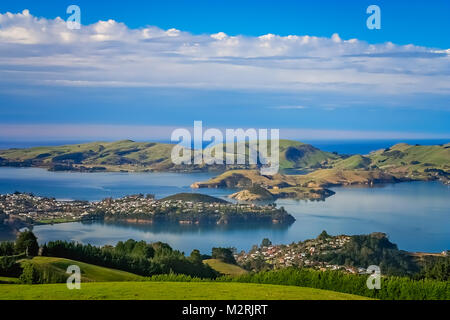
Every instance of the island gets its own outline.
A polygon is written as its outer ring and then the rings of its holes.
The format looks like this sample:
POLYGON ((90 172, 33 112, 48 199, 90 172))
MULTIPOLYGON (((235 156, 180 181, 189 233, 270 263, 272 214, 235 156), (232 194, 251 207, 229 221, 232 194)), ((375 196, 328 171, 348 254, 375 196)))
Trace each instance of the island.
POLYGON ((226 225, 245 223, 249 225, 254 224, 292 224, 296 219, 286 212, 283 207, 277 208, 275 204, 260 205, 239 203, 235 204, 221 199, 206 195, 193 193, 180 193, 158 200, 152 195, 131 195, 116 199, 108 198, 101 201, 90 202, 86 201, 63 201, 52 198, 35 196, 31 194, 17 192, 13 194, 0 195, 0 215, 2 225, 7 225, 14 229, 41 224, 46 224, 93 220, 118 220, 131 223, 151 224, 164 222, 180 224, 190 224, 203 225, 207 224, 226 225))

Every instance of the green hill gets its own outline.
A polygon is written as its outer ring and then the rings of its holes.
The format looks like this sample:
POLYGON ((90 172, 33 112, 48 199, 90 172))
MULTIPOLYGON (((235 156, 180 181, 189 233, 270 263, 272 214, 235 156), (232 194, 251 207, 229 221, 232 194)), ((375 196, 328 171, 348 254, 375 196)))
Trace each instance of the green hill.
POLYGON ((344 159, 340 160, 336 162, 333 166, 333 168, 340 169, 344 169, 348 170, 353 169, 368 169, 368 168, 371 163, 371 159, 367 157, 360 155, 354 155, 344 159))
POLYGON ((184 201, 198 202, 209 203, 228 203, 228 202, 222 199, 207 195, 203 194, 195 193, 179 193, 174 195, 172 195, 161 199, 158 201, 168 201, 170 200, 175 201, 179 200, 184 201))
POLYGON ((28 263, 32 263, 41 275, 50 275, 55 281, 53 282, 61 282, 57 280, 67 279, 68 275, 66 272, 67 268, 71 265, 79 265, 81 272, 81 281, 84 282, 100 281, 98 282, 119 281, 135 281, 144 279, 145 278, 128 272, 98 266, 64 258, 44 257, 40 256, 29 260, 23 260, 21 264, 28 263))
POLYGON ((0 300, 96 300, 129 300, 133 299, 150 300, 367 300, 368 298, 359 296, 318 289, 300 287, 262 284, 202 282, 99 282, 97 283, 81 283, 81 290, 68 290, 65 284, 33 285, 0 285, 0 300))
POLYGON ((81 167, 98 171, 103 170, 142 170, 147 169, 164 170, 170 168, 172 164, 170 157, 173 144, 136 142, 129 140, 123 140, 115 142, 96 142, 71 145, 44 147, 37 147, 25 149, 12 149, 0 151, 0 161, 3 165, 34 166, 46 167, 53 170, 76 169, 81 167))
POLYGON ((433 145, 429 146, 415 145, 411 145, 404 143, 400 143, 386 149, 376 151, 369 154, 369 158, 372 160, 373 164, 381 168, 385 168, 403 166, 409 166, 414 169, 419 169, 425 167, 432 167, 446 169, 450 169, 450 143, 443 145, 433 145))
POLYGON ((312 169, 320 167, 330 161, 335 160, 341 157, 333 153, 322 151, 315 147, 311 145, 295 141, 287 140, 280 140, 280 169, 286 170, 312 168, 312 169))
POLYGON ((247 271, 237 265, 226 263, 217 259, 208 259, 203 261, 204 263, 208 265, 215 270, 225 275, 233 275, 231 276, 245 274, 248 272, 247 271))
MULTIPOLYGON (((115 171, 125 170, 130 171, 144 171, 148 170, 161 171, 187 171, 215 169, 215 170, 256 168, 258 166, 238 165, 231 165, 227 166, 221 165, 208 166, 204 165, 174 165, 171 160, 171 152, 174 144, 135 142, 128 139, 115 142, 96 142, 70 145, 41 147, 18 149, 0 150, 0 166, 31 166, 48 168, 52 170, 115 171)), ((292 170, 317 167, 322 163, 340 158, 336 154, 324 152, 310 145, 295 141, 287 140, 280 140, 280 169, 294 169, 292 170)), ((240 142, 234 146, 244 144, 245 153, 248 154, 248 143, 240 142)), ((235 154, 239 151, 236 147, 235 154)), ((223 145, 224 151, 227 145, 223 145)), ((270 151, 270 140, 268 143, 270 151)))

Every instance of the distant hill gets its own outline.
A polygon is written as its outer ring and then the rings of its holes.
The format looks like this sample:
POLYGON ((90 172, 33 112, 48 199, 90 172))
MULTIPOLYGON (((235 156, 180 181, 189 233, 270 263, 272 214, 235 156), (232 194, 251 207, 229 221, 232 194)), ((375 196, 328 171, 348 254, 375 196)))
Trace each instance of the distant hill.
POLYGON ((12 149, 0 151, 0 165, 23 166, 33 166, 46 167, 52 170, 85 170, 102 171, 135 170, 137 171, 146 169, 165 170, 173 166, 170 156, 173 145, 160 143, 154 143, 136 142, 129 140, 124 140, 115 142, 96 142, 61 146, 41 147, 37 147, 25 149, 12 149))
POLYGON ((171 200, 175 201, 179 200, 184 201, 198 202, 209 203, 229 203, 225 200, 204 194, 194 193, 179 193, 174 195, 172 195, 161 199, 158 201, 167 201, 171 200))
MULTIPOLYGON (((115 142, 96 142, 61 146, 39 147, 19 149, 0 150, 0 166, 28 166, 42 167, 57 171, 67 170, 80 171, 202 171, 214 170, 221 171, 231 169, 257 169, 258 165, 192 165, 174 165, 171 160, 171 152, 174 144, 135 142, 128 139, 115 142)), ((336 159, 341 159, 338 155, 320 150, 310 145, 295 141, 287 140, 280 140, 280 170, 294 170, 313 169, 336 159)), ((248 156, 248 143, 240 142, 235 144, 235 155, 238 151, 237 146, 244 144, 245 152, 248 156)), ((223 151, 226 156, 226 145, 222 145, 223 151)), ((270 141, 267 142, 270 148, 270 141)))
POLYGON ((388 148, 375 151, 366 156, 356 155, 343 159, 337 160, 331 163, 329 167, 335 170, 366 170, 381 171, 386 175, 390 175, 395 178, 401 180, 429 180, 438 179, 445 183, 450 183, 450 144, 425 146, 419 145, 410 145, 405 143, 401 143, 388 148))
POLYGON ((360 155, 354 155, 336 162, 333 166, 333 168, 340 169, 368 169, 368 168, 371 163, 372 162, 370 158, 360 155))
POLYGON ((433 145, 429 146, 415 145, 411 145, 404 143, 400 143, 386 149, 373 152, 368 155, 372 162, 372 164, 380 168, 385 169, 392 167, 408 167, 412 170, 421 170, 427 167, 441 168, 446 170, 450 169, 450 143, 443 145, 433 145))
MULTIPOLYGON (((438 179, 450 185, 450 144, 429 146, 413 145, 402 143, 364 155, 343 156, 333 153, 322 151, 308 144, 290 140, 279 140, 280 159, 280 174, 308 175, 307 180, 300 179, 303 185, 320 186, 343 184, 369 184, 380 182, 438 179)), ((47 168, 51 170, 96 171, 166 171, 185 172, 204 171, 233 172, 257 170, 259 165, 174 165, 171 160, 173 144, 136 142, 128 140, 114 142, 96 142, 61 146, 0 150, 0 166, 30 166, 47 168)), ((268 182, 256 176, 250 179, 233 174, 232 176, 222 176, 220 187, 235 185, 240 188, 250 186, 254 183, 276 185, 280 188, 300 186, 292 181, 286 181, 286 177, 278 175, 272 176, 272 182, 268 182)), ((247 157, 249 152, 249 142, 234 143, 234 154, 243 149, 247 157)), ((227 145, 215 146, 223 149, 226 156, 227 145)), ((270 151, 270 140, 267 145, 270 151)))
POLYGON ((333 153, 323 151, 311 145, 295 141, 289 140, 280 140, 280 168, 284 170, 295 169, 303 169, 307 168, 311 169, 315 169, 319 168, 323 165, 325 165, 332 160, 341 159, 341 156, 333 153))

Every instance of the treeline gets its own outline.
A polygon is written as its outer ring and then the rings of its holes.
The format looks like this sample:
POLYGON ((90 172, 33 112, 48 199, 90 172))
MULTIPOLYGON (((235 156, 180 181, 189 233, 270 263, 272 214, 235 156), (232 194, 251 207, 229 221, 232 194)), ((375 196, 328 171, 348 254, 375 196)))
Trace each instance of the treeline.
POLYGON ((183 256, 185 255, 177 250, 173 250, 169 245, 161 242, 151 243, 147 243, 144 241, 136 241, 131 239, 124 242, 119 242, 115 247, 109 246, 99 247, 64 241, 52 241, 43 246, 41 255, 46 256, 66 258, 101 266, 126 271, 144 276, 150 276, 155 274, 174 273, 184 274, 196 277, 207 278, 214 278, 219 274, 210 267, 204 264, 199 256, 198 251, 194 250, 190 257, 183 256))
POLYGON ((422 278, 433 279, 443 281, 450 281, 450 256, 442 257, 429 256, 424 258, 420 263, 421 267, 421 271, 413 277, 416 279, 424 279, 422 278))
POLYGON ((368 277, 364 275, 346 274, 339 271, 319 271, 311 269, 286 268, 281 270, 242 275, 235 277, 223 279, 223 280, 250 283, 259 283, 283 285, 290 285, 329 290, 358 295, 379 299, 390 300, 446 300, 450 299, 450 290, 448 282, 425 279, 415 280, 405 277, 397 277, 393 276, 381 277, 381 289, 368 289, 366 282, 368 277))
POLYGON ((381 277, 381 285, 380 289, 368 289, 366 283, 368 276, 364 275, 346 274, 339 271, 321 271, 305 268, 295 268, 291 267, 284 269, 254 273, 237 276, 224 276, 211 280, 175 274, 156 275, 149 278, 150 281, 158 281, 201 282, 208 281, 231 282, 252 283, 297 286, 328 290, 385 300, 446 300, 450 299, 450 290, 448 282, 425 279, 419 280, 415 280, 405 277, 381 277))
POLYGON ((24 231, 19 234, 15 242, 0 242, 0 276, 11 277, 19 277, 22 273, 23 269, 21 265, 18 260, 22 259, 28 256, 34 256, 38 254, 39 248, 35 235, 30 231, 24 231))

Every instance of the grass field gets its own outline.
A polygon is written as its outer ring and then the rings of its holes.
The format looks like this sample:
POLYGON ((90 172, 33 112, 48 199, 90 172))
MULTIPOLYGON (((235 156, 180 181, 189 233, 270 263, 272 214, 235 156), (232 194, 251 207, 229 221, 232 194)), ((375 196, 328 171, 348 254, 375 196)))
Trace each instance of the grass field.
POLYGON ((73 265, 77 265, 81 268, 82 282, 98 281, 102 281, 106 282, 111 281, 135 281, 145 279, 143 277, 123 271, 107 268, 72 260, 62 258, 44 257, 40 256, 38 257, 34 257, 31 261, 39 270, 46 271, 56 274, 59 274, 64 277, 69 277, 66 273, 68 266, 73 265))
POLYGON ((368 298, 347 294, 318 289, 289 286, 258 284, 236 283, 205 282, 92 282, 90 283, 81 283, 81 290, 68 290, 65 284, 33 285, 18 285, 8 284, 0 285, 0 300, 99 300, 113 300, 117 299, 124 300, 138 299, 147 300, 263 300, 364 300, 368 298))
POLYGON ((225 275, 240 275, 245 274, 248 272, 247 271, 240 267, 236 265, 226 263, 221 261, 217 259, 208 259, 203 261, 205 263, 215 270, 225 275))

